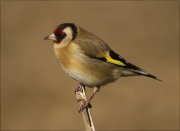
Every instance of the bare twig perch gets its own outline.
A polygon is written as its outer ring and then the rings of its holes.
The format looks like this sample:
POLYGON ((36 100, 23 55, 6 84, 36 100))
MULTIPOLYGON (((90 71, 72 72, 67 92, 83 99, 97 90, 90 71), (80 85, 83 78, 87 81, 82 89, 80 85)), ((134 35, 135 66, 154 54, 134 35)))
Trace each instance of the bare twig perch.
MULTIPOLYGON (((82 117, 83 117, 83 121, 85 126, 85 130, 88 131, 95 131, 95 129, 92 119, 90 111, 91 110, 87 107, 81 111, 82 117)), ((87 100, 86 94, 85 91, 85 86, 82 86, 82 90, 80 92, 80 90, 76 92, 76 94, 77 100, 78 100, 82 99, 87 100)), ((79 101, 79 106, 81 107, 83 105, 83 101, 79 101)))

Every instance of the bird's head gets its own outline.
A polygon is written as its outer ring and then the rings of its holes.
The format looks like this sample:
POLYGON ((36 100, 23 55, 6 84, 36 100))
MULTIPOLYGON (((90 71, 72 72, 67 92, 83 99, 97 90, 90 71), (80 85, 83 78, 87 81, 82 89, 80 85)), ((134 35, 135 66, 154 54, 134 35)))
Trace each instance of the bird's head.
POLYGON ((54 44, 63 44, 63 45, 67 44, 75 39, 77 34, 77 26, 75 24, 71 23, 66 23, 62 24, 58 26, 55 28, 53 33, 45 37, 44 40, 53 40, 54 42, 54 44))

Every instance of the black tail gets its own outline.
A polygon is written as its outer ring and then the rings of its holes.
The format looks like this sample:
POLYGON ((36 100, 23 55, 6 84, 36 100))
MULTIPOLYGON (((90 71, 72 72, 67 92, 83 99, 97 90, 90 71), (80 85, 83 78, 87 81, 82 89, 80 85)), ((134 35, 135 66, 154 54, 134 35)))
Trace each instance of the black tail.
POLYGON ((130 63, 127 63, 127 68, 134 69, 134 72, 139 75, 141 75, 155 79, 159 81, 162 81, 160 79, 152 75, 147 73, 147 72, 140 68, 130 63))
POLYGON ((143 71, 138 71, 140 72, 135 72, 139 75, 141 75, 152 78, 162 82, 162 80, 161 80, 155 76, 154 76, 143 71))
POLYGON ((162 82, 163 81, 158 78, 150 74, 146 74, 148 75, 144 75, 144 76, 152 78, 162 82))

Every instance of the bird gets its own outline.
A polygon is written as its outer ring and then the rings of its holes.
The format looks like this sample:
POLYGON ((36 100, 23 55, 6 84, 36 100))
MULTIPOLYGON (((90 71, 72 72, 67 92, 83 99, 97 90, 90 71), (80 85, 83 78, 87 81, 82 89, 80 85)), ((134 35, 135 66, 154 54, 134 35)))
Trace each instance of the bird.
POLYGON ((139 67, 132 64, 126 60, 121 56, 111 49, 109 45, 100 38, 92 33, 88 31, 73 23, 63 23, 58 26, 54 29, 53 33, 45 37, 44 40, 53 40, 54 53, 61 66, 66 73, 75 80, 79 82, 79 84, 75 90, 75 91, 79 91, 82 87, 86 86, 94 89, 93 93, 90 98, 86 101, 82 100, 84 103, 80 109, 80 111, 87 107, 91 107, 90 102, 94 96, 100 89, 100 87, 112 82, 114 82, 121 77, 136 76, 145 76, 157 80, 162 81, 155 76, 148 73, 144 70, 139 67))

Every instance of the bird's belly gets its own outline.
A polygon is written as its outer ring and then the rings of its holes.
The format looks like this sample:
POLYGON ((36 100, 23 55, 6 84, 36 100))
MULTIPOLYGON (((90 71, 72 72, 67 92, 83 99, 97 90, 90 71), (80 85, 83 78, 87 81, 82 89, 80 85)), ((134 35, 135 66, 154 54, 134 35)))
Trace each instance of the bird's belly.
POLYGON ((77 63, 71 63, 71 65, 75 65, 70 68, 64 68, 62 64, 62 66, 66 73, 70 74, 69 75, 80 83, 81 83, 89 87, 100 86, 107 84, 116 80, 120 77, 120 71, 119 71, 116 66, 116 69, 113 65, 112 67, 106 64, 110 64, 105 62, 99 63, 98 61, 98 64, 94 63, 88 64, 90 63, 81 63, 75 62, 77 63))
POLYGON ((90 87, 98 86, 101 85, 101 81, 100 83, 99 78, 96 77, 91 74, 87 73, 88 72, 84 72, 77 70, 70 70, 72 71, 67 71, 68 74, 73 78, 78 81, 78 82, 90 87))

